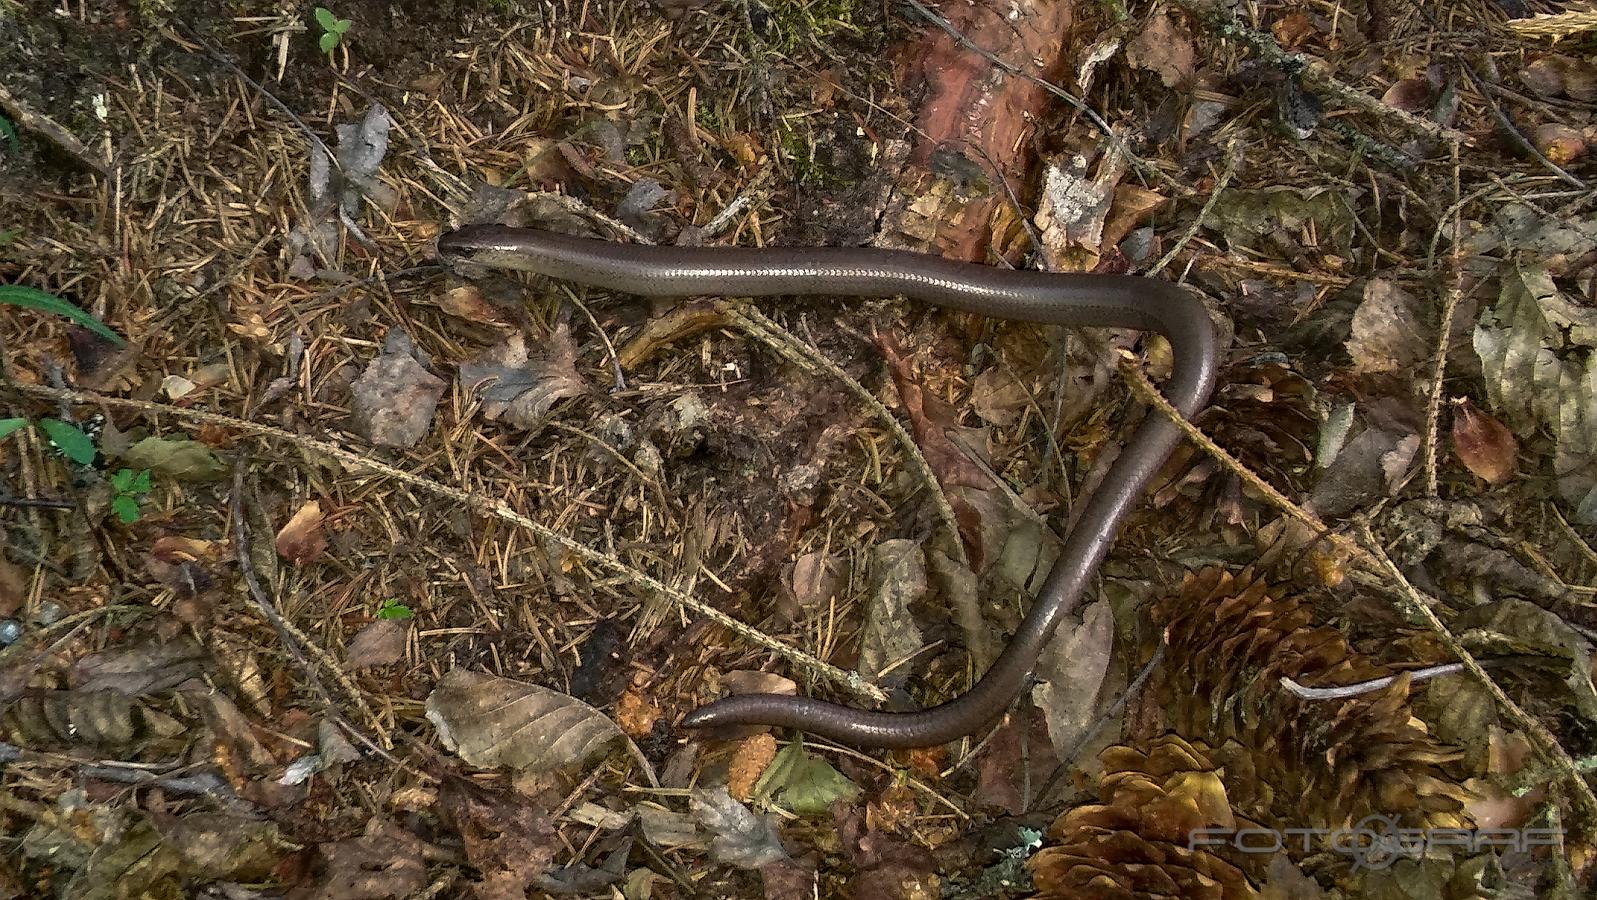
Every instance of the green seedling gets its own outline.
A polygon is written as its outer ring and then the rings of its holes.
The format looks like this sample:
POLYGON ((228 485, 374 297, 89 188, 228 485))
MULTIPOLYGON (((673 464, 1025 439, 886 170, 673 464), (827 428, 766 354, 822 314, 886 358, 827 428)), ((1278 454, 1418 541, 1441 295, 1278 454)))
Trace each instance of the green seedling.
POLYGON ((151 490, 151 479, 149 470, 135 471, 126 467, 112 474, 109 480, 113 490, 112 509, 124 524, 130 524, 138 521, 141 516, 140 501, 151 490))
POLYGON ((410 619, 413 615, 412 609, 395 598, 390 598, 383 601, 376 614, 377 619, 392 620, 403 620, 410 619))
POLYGON ((313 12, 317 22, 323 31, 319 44, 322 51, 329 54, 342 43, 344 35, 352 27, 352 21, 348 19, 339 19, 328 9, 321 7, 316 7, 313 12))

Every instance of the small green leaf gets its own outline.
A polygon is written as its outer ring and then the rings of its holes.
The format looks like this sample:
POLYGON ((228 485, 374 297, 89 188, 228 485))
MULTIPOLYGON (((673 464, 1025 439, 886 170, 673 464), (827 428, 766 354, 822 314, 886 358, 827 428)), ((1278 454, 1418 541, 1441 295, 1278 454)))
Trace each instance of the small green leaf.
POLYGON ((148 493, 151 488, 151 473, 147 470, 139 472, 132 482, 132 491, 139 494, 148 493))
POLYGON ((352 20, 346 19, 340 19, 335 24, 333 30, 337 33, 341 35, 348 31, 352 24, 352 20))
POLYGON ((123 468, 112 474, 109 480, 111 485, 116 492, 120 494, 128 493, 132 488, 134 473, 131 469, 123 468))
POLYGON ((314 17, 324 32, 336 32, 337 18, 330 10, 323 7, 316 7, 314 10, 314 17))
POLYGON ((0 419, 0 440, 25 426, 28 424, 28 419, 21 417, 0 419))
POLYGON ((20 285, 0 285, 0 302, 21 307, 39 310, 64 317, 88 329, 120 346, 127 343, 119 335, 87 312, 68 302, 43 291, 20 285))
POLYGON ((137 500, 127 494, 120 494, 113 498, 111 505, 112 509, 124 524, 130 524, 139 520, 141 516, 137 500))
POLYGON ((11 121, 4 116, 0 116, 0 137, 4 137, 12 152, 16 153, 20 150, 20 146, 16 130, 11 121))
POLYGON ((95 447, 89 437, 74 425, 55 419, 42 419, 39 424, 54 445, 62 451, 72 461, 85 466, 92 464, 96 455, 95 447))
POLYGON ((794 743, 781 750, 755 784, 756 797, 769 797, 797 814, 818 816, 826 813, 834 801, 855 797, 860 793, 860 788, 825 760, 807 753, 799 743, 794 743))
POLYGON ((411 618, 413 614, 411 608, 395 599, 391 598, 385 600, 377 612, 377 618, 384 620, 403 620, 411 618))
POLYGON ((8 244, 16 237, 23 232, 21 227, 0 230, 0 248, 8 244))
POLYGON ((322 35, 319 42, 321 48, 323 52, 329 53, 336 48, 340 40, 340 36, 335 32, 328 31, 322 35))

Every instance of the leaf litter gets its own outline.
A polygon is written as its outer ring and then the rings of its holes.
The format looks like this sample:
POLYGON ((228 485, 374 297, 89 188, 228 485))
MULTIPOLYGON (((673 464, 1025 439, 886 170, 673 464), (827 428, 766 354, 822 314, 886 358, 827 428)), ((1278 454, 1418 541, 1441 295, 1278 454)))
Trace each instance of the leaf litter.
MULTIPOLYGON (((909 425, 933 478, 916 471, 873 415, 780 403, 783 388, 822 398, 837 384, 780 360, 721 303, 687 302, 666 313, 588 293, 578 350, 559 299, 518 274, 438 288, 430 239, 455 221, 504 221, 686 245, 914 244, 1000 266, 1136 271, 1172 251, 1165 274, 1214 301, 1233 356, 1278 351, 1321 392, 1290 415, 1331 416, 1317 436, 1287 428, 1280 381, 1223 384, 1215 406, 1258 421, 1202 424, 1243 462, 1338 526, 1361 516, 1404 532, 1388 544, 1408 575, 1445 598, 1435 609, 1478 654, 1521 657, 1502 689, 1578 758, 1593 709, 1580 609, 1589 583, 1591 219, 1581 196, 1510 133, 1582 182, 1591 180, 1591 66, 1551 21, 1491 15, 1492 67, 1461 38, 1485 7, 1449 9, 1462 31, 1438 32, 1417 18, 1248 7, 1221 39, 1193 5, 1131 5, 1120 25, 1077 3, 1068 29, 961 4, 940 8, 970 40, 1076 89, 1139 157, 1116 158, 1107 137, 1031 80, 991 77, 964 44, 903 10, 859 4, 702 5, 673 22, 595 12, 570 36, 523 18, 516 42, 480 42, 417 7, 413 29, 373 30, 357 8, 346 67, 305 66, 300 39, 268 31, 256 86, 120 55, 145 41, 95 42, 112 75, 19 27, 0 37, 84 77, 45 97, 24 79, 7 89, 74 124, 86 108, 115 155, 116 178, 68 182, 32 160, 41 134, 22 121, 1 165, 19 182, 0 277, 63 287, 73 306, 137 339, 137 350, 35 314, 3 317, 8 385, 76 385, 163 409, 24 401, 7 417, 70 422, 84 441, 19 430, 0 443, 9 576, 3 604, 30 648, 5 672, 7 739, 63 752, 11 762, 19 821, 91 823, 99 845, 42 828, 33 837, 64 896, 90 896, 114 880, 164 896, 219 880, 272 881, 294 896, 514 895, 522 891, 808 895, 917 896, 954 871, 1035 846, 961 818, 985 810, 1014 815, 1114 795, 1088 758, 1041 795, 1048 747, 1082 731, 1155 641, 1118 593, 1043 665, 1042 716, 1027 707, 988 740, 861 760, 760 735, 730 746, 670 731, 680 713, 729 689, 828 694, 825 679, 687 617, 630 618, 644 591, 574 555, 303 447, 260 440, 253 427, 335 440, 411 474, 480 492, 699 597, 784 644, 885 677, 916 707, 947 700, 980 671, 1039 585, 1090 473, 1136 418, 1108 359, 1061 350, 1056 335, 887 303, 768 307, 909 425), (452 666, 554 686, 575 675, 593 621, 612 622, 617 660, 567 733, 595 727, 593 746, 519 748, 502 730, 573 711, 558 693, 441 724, 461 750, 429 755, 402 739, 383 757, 330 721, 289 647, 242 602, 241 549, 351 725, 384 748, 397 731, 429 740, 422 697, 454 701, 452 666), (104 481, 122 468, 154 474, 143 521, 107 526, 104 481), (269 811, 302 847, 280 849, 201 807, 238 803, 269 811), (873 583, 876 549, 908 542, 924 557, 911 591, 873 583), (640 770, 613 756, 612 714, 673 790, 639 801, 640 770), (610 340, 629 386, 597 402, 580 357, 610 340), (157 787, 102 780, 86 766, 111 751, 146 766, 215 764, 216 771, 140 769, 157 787), (887 35, 903 36, 914 92, 847 61, 885 58, 887 35), (1438 313, 1450 289, 1461 294, 1441 392, 1433 391, 1438 313), (1447 150, 1376 106, 1470 134, 1455 168, 1447 150), (246 459, 246 547, 234 547, 227 471, 246 459), (688 793, 732 782, 739 796, 702 822, 688 793), (795 410, 841 428, 841 441, 771 426, 795 410), (601 437, 658 484, 646 493, 578 430, 601 437), (285 525, 309 496, 339 516, 337 529, 285 525), (1289 74, 1250 28, 1307 61, 1289 74), (901 111, 938 146, 931 152, 878 108, 901 111), (395 52, 406 40, 456 49, 418 61, 395 52), (8 504, 15 499, 81 504, 88 517, 8 504), (957 539, 929 501, 940 490, 956 508, 957 539), (496 200, 504 218, 455 208, 470 196, 496 200), (182 826, 216 858, 186 864, 182 826), (180 432, 193 412, 243 419, 180 432), (1217 186, 1232 140, 1241 151, 1234 179, 1217 186), (858 339, 872 330, 909 336, 899 348, 858 339), (1464 241, 1450 245, 1455 174, 1464 241), (400 597, 413 619, 372 618, 400 597), (658 95, 688 97, 686 111, 660 111, 658 95), (685 517, 658 496, 697 498, 685 517), (681 411, 669 435, 645 423, 681 411), (1291 344, 1285 323, 1319 338, 1291 344)), ((1403 670, 1440 661, 1436 647, 1354 578, 1335 587, 1316 538, 1279 553, 1274 510, 1214 465, 1194 465, 1158 509, 1140 509, 1109 557, 1103 581, 1172 585, 1201 561, 1261 565, 1315 597, 1312 612, 1403 670)), ((1503 746, 1530 746, 1515 720, 1465 677, 1416 684, 1415 718, 1462 750, 1458 770, 1424 772, 1443 785, 1467 773, 1476 827, 1577 816, 1543 757, 1507 764, 1503 746)), ((1147 709, 1102 724, 1128 761, 1165 722, 1147 709)), ((1283 854, 1248 877, 1303 897, 1326 890, 1283 854)), ((1281 789, 1268 754, 1225 759, 1263 797, 1281 789)), ((1116 820, 1116 851, 1159 849, 1156 820, 1116 820)), ((1130 766, 1121 782, 1168 790, 1158 808, 1182 813, 1181 779, 1130 766)), ((1544 859, 1543 894, 1585 857, 1576 833, 1544 859)), ((1513 854, 1490 852, 1457 867, 1461 883, 1486 856, 1518 888, 1532 884, 1513 854)), ((1434 859, 1406 873, 1414 896, 1455 877, 1434 859)), ((255 25, 192 23, 229 54, 255 25)), ((991 865, 1004 879, 965 897, 1018 891, 1024 867, 991 865)), ((1339 757, 1349 778, 1390 747, 1373 740, 1369 755, 1339 757)), ((1323 867, 1313 877, 1351 895, 1357 888, 1323 867)), ((1167 853, 1138 872, 1174 878, 1167 853)), ((142 36, 143 14, 115 27, 142 36)))

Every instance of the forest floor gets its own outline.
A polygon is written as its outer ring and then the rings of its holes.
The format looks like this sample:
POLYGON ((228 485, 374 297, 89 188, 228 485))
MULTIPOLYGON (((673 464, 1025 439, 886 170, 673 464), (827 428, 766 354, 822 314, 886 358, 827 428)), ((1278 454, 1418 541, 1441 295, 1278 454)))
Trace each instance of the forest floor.
POLYGON ((1507 0, 1257 3, 1031 0, 1006 7, 869 0, 457 0, 435 4, 0 0, 0 897, 228 897, 1456 897, 1587 896, 1597 872, 1597 688, 1597 167, 1597 11, 1507 0), (766 690, 906 711, 954 698, 984 670, 1039 588, 1083 497, 1149 408, 1143 378, 1169 373, 1169 346, 1147 335, 999 322, 888 299, 655 301, 436 260, 439 233, 493 221, 668 245, 890 246, 994 265, 1160 277, 1205 299, 1223 336, 1220 384, 1191 441, 1173 455, 1035 671, 1037 683, 986 732, 920 751, 864 751, 777 728, 704 735, 679 726, 685 713, 724 694, 766 690))

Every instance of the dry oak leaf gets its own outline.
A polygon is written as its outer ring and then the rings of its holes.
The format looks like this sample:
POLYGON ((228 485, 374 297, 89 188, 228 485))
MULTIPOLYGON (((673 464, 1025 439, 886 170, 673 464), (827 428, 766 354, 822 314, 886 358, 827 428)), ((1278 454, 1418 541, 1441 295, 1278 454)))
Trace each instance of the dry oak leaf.
POLYGON ((445 381, 427 370, 426 360, 402 329, 394 328, 387 335, 382 353, 371 362, 352 386, 351 420, 353 429, 375 445, 405 449, 414 446, 427 432, 439 401, 446 387, 445 381))
POLYGON ((367 625, 350 641, 346 650, 345 665, 348 669, 355 670, 391 664, 403 658, 410 628, 409 621, 394 619, 377 619, 367 625))
POLYGON ((501 421, 522 429, 532 429, 558 400, 584 395, 588 389, 587 383, 576 370, 576 349, 567 323, 561 322, 551 336, 547 353, 535 356, 529 354, 523 336, 517 333, 475 361, 461 365, 460 375, 464 388, 480 395, 483 402, 483 414, 488 420, 501 421))
POLYGON ((1173 88, 1190 83, 1195 70, 1195 52, 1188 28, 1167 11, 1162 11, 1153 17, 1139 34, 1126 47, 1127 62, 1134 67, 1152 71, 1159 75, 1165 86, 1173 88))
POLYGON ((426 716, 435 725, 444 744, 471 765, 481 768, 504 766, 523 772, 538 773, 575 767, 604 752, 623 736, 616 724, 598 710, 563 693, 532 684, 456 668, 445 674, 426 701, 426 716))
POLYGON ((275 541, 276 553, 290 563, 297 566, 309 564, 318 558, 326 548, 327 544, 322 528, 324 518, 318 501, 312 500, 303 504, 277 534, 275 541))

